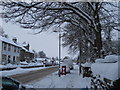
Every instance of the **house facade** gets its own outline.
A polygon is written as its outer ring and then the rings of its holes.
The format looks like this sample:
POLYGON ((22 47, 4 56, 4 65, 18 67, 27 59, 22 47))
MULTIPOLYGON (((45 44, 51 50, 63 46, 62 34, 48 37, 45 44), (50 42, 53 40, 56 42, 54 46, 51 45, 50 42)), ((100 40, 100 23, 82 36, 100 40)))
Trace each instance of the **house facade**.
POLYGON ((7 63, 15 64, 19 64, 20 61, 26 61, 26 57, 30 59, 28 60, 32 60, 34 57, 34 53, 30 52, 32 53, 29 53, 29 50, 26 49, 21 45, 17 43, 17 39, 15 38, 14 38, 11 40, 6 37, 2 36, 0 36, 0 58, 1 64, 9 64, 7 63))
POLYGON ((23 43, 22 48, 22 50, 20 52, 20 61, 25 61, 29 62, 33 60, 34 56, 34 51, 33 53, 31 49, 30 51, 30 47, 29 43, 25 45, 23 43))
POLYGON ((10 64, 19 63, 20 60, 19 59, 21 47, 15 43, 15 42, 10 40, 6 37, 0 36, 0 43, 1 49, 0 50, 1 54, 0 52, 1 59, 1 63, 3 64, 12 63, 10 64))

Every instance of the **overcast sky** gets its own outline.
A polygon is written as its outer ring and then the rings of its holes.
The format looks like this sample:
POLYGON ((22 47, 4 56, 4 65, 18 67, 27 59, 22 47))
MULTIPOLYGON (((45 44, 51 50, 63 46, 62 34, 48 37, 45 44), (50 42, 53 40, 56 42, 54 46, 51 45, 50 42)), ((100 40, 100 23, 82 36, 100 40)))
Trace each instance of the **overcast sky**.
MULTIPOLYGON (((31 34, 32 32, 32 30, 24 29, 19 26, 20 25, 12 24, 11 22, 7 23, 6 24, 3 20, 2 25, 2 26, 6 34, 8 34, 10 38, 17 37, 19 43, 23 43, 24 41, 29 42, 31 50, 32 49, 33 49, 38 52, 39 51, 44 51, 48 57, 57 57, 58 55, 58 35, 57 33, 45 32, 35 35, 31 34)), ((67 48, 62 48, 62 52, 61 54, 62 58, 66 56, 69 56, 68 53, 67 48)), ((118 32, 115 32, 114 30, 113 38, 116 39, 118 38, 118 32)), ((73 55, 70 57, 73 57, 77 55, 73 55)))
MULTIPOLYGON (((22 28, 20 28, 20 26, 10 23, 5 23, 3 20, 2 25, 2 26, 6 34, 7 34, 11 37, 9 38, 17 37, 19 43, 25 42, 23 41, 29 42, 31 47, 29 48, 33 49, 38 52, 39 51, 44 51, 48 57, 54 57, 58 56, 58 35, 57 33, 45 32, 35 35, 33 35, 31 34, 32 30, 28 30, 28 29, 26 30, 22 28)), ((68 56, 67 52, 68 53, 66 48, 62 48, 62 57, 66 56, 66 55, 68 56)))

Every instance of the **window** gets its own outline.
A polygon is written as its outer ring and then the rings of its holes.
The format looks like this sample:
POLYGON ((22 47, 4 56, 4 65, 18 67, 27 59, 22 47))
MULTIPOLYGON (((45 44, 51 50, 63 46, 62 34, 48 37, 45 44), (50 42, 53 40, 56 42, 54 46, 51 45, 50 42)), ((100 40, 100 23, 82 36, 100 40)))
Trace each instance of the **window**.
POLYGON ((19 53, 20 52, 19 47, 17 51, 19 53))
POLYGON ((8 51, 12 50, 11 49, 11 45, 9 43, 8 45, 8 51))
POLYGON ((4 54, 2 54, 2 60, 5 61, 6 59, 6 55, 4 54))
POLYGON ((14 47, 14 52, 16 52, 16 47, 14 47))
POLYGON ((16 58, 17 62, 19 59, 18 55, 16 58))
POLYGON ((5 42, 4 44, 4 50, 8 49, 7 48, 7 44, 5 42))
POLYGON ((4 43, 2 43, 2 50, 4 50, 4 43))
POLYGON ((10 63, 11 56, 9 54, 8 59, 8 63, 10 63))
POLYGON ((15 56, 13 56, 13 63, 15 63, 15 56))

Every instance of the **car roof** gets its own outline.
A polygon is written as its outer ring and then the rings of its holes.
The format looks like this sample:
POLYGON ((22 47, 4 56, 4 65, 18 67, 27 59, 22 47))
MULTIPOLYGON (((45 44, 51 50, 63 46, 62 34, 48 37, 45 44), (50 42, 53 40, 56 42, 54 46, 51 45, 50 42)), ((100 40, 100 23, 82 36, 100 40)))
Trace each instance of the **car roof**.
POLYGON ((20 84, 21 83, 17 80, 11 77, 6 76, 2 76, 2 79, 11 79, 12 81, 20 84))

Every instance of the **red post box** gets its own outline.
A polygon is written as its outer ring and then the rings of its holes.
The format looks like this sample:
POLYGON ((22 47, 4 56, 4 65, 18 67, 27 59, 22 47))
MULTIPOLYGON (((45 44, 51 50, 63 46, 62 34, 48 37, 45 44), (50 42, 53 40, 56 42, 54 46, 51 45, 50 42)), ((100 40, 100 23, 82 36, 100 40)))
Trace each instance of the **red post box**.
POLYGON ((66 66, 62 66, 62 75, 66 75, 66 66))

